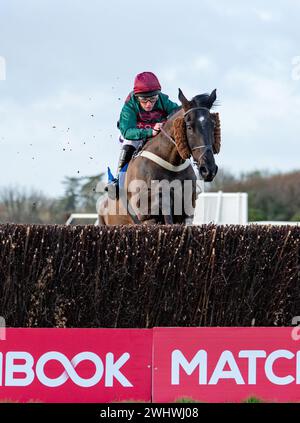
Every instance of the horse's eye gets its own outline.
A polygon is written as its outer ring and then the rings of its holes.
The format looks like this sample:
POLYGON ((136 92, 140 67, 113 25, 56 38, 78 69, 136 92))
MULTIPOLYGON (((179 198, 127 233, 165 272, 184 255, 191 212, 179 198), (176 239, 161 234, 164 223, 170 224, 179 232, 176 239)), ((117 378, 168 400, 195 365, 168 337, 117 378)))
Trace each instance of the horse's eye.
POLYGON ((187 130, 192 131, 192 127, 189 125, 187 125, 187 130))

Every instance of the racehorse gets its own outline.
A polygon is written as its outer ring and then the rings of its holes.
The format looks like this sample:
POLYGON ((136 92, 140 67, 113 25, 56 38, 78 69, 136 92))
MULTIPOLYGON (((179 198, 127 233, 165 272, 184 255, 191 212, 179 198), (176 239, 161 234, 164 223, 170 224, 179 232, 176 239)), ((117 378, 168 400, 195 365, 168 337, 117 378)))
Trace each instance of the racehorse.
POLYGON ((197 177, 193 169, 189 157, 194 161, 203 180, 207 182, 213 181, 218 169, 213 156, 220 151, 220 123, 218 113, 212 113, 211 109, 216 99, 216 89, 209 94, 201 94, 194 97, 189 101, 180 89, 178 97, 182 106, 179 110, 169 116, 158 135, 148 140, 141 150, 131 159, 126 172, 121 172, 119 198, 114 197, 108 194, 102 197, 98 205, 99 224, 107 225, 130 224, 154 224, 158 223, 169 224, 177 223, 192 224, 196 198, 196 183, 197 177))

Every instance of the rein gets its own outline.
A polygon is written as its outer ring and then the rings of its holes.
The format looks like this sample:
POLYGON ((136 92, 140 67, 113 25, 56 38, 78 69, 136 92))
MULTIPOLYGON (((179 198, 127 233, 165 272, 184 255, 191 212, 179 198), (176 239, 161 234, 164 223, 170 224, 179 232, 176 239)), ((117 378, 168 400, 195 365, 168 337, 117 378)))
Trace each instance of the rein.
POLYGON ((176 143, 175 141, 163 128, 162 126, 160 129, 160 131, 173 143, 176 147, 176 143))

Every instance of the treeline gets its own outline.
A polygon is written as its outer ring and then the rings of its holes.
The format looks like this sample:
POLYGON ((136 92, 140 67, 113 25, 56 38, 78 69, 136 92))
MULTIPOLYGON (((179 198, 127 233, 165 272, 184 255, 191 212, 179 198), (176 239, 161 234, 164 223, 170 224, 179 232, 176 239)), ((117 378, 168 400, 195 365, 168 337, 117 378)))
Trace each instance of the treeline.
POLYGON ((266 220, 281 221, 300 221, 300 171, 295 171, 288 173, 283 173, 271 174, 267 171, 257 171, 235 176, 229 172, 225 171, 220 171, 212 184, 208 184, 207 188, 212 191, 216 191, 221 190, 225 192, 247 192, 249 205, 249 221, 262 221, 266 220))
POLYGON ((30 190, 30 191, 17 187, 0 188, 0 223, 6 223, 10 222, 17 223, 30 223, 41 224, 45 223, 52 224, 61 224, 65 223, 70 214, 75 212, 96 213, 96 202, 100 194, 96 191, 98 182, 102 180, 103 174, 87 177, 66 177, 63 182, 64 188, 64 196, 57 198, 52 198, 47 196, 40 191, 30 190))

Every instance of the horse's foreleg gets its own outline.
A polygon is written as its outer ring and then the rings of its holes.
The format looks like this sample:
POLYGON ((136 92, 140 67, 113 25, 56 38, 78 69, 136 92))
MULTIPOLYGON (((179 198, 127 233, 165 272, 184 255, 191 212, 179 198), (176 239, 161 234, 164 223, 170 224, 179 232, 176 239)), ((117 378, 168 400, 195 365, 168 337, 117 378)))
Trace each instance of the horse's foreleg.
POLYGON ((157 220, 154 218, 150 219, 144 220, 143 219, 142 224, 148 225, 152 225, 157 223, 157 220))
POLYGON ((164 220, 166 225, 169 224, 173 224, 173 219, 172 215, 164 215, 164 220))
POLYGON ((97 224, 100 225, 106 225, 106 223, 103 215, 98 215, 98 220, 97 224))
POLYGON ((186 216, 184 219, 184 224, 187 225, 192 225, 193 223, 194 216, 186 216))

